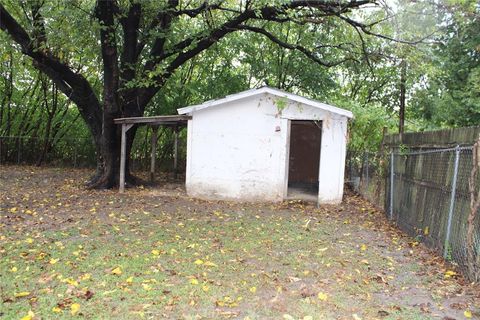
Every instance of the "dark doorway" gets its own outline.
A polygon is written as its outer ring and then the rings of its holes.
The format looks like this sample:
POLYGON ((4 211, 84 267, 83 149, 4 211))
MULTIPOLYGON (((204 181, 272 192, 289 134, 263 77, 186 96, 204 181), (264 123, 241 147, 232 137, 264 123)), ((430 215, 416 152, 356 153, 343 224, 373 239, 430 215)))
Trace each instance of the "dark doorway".
POLYGON ((318 193, 318 188, 319 166, 320 161, 322 122, 318 121, 291 120, 290 141, 288 188, 288 196, 297 198, 301 194, 309 195, 315 195, 315 200, 318 193))

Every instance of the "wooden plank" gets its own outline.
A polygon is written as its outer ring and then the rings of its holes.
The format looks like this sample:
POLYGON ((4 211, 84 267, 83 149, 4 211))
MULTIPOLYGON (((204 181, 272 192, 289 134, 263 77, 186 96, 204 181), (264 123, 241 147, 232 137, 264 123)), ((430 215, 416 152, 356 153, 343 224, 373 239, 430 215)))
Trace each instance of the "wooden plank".
POLYGON ((151 157, 150 176, 150 181, 153 182, 154 180, 155 171, 156 153, 156 149, 158 136, 157 135, 158 131, 158 127, 157 126, 153 126, 152 128, 151 145, 151 157))
POLYGON ((130 124, 122 124, 121 141, 121 154, 120 163, 119 192, 122 193, 125 191, 125 178, 126 156, 126 132, 134 125, 130 124))
POLYGON ((113 120, 115 124, 122 124, 126 123, 131 124, 151 124, 174 125, 181 125, 186 123, 192 116, 178 115, 168 115, 166 116, 140 117, 118 118, 113 120))
POLYGON ((439 148, 454 147, 458 145, 472 145, 477 139, 480 132, 480 126, 473 126, 475 127, 456 128, 422 132, 411 132, 405 133, 401 136, 398 134, 394 134, 385 136, 384 143, 387 146, 396 146, 403 145, 414 148, 439 148))
POLYGON ((178 167, 178 127, 175 127, 174 130, 174 178, 177 179, 178 167))

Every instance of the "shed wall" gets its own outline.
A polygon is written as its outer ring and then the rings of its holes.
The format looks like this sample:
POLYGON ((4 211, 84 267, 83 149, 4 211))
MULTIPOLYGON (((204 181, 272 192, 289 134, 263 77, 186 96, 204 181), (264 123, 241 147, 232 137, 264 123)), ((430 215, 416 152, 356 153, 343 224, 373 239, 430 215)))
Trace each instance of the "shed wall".
POLYGON ((276 116, 276 108, 264 99, 256 99, 244 99, 210 109, 201 110, 194 113, 193 119, 189 125, 188 153, 187 158, 188 163, 186 184, 188 195, 212 198, 227 198, 277 201, 284 198, 284 186, 287 131, 288 121, 276 116))
POLYGON ((187 168, 186 185, 188 195, 207 198, 229 198, 247 200, 280 201, 287 196, 290 120, 322 120, 322 131, 321 154, 319 176, 319 203, 341 203, 343 192, 343 179, 345 159, 347 118, 313 107, 295 102, 287 101, 269 94, 234 101, 224 105, 197 111, 192 114, 193 119, 188 122, 187 151, 187 168))

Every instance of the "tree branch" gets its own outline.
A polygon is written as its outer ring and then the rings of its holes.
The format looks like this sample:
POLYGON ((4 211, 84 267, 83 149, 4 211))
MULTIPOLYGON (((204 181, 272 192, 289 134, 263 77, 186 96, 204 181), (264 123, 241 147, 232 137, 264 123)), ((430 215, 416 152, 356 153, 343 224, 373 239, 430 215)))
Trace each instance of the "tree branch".
POLYGON ((275 36, 271 33, 262 28, 255 27, 244 25, 240 25, 236 28, 239 30, 245 30, 260 34, 265 36, 271 41, 279 46, 290 50, 294 50, 302 52, 306 57, 319 64, 326 67, 332 67, 340 64, 346 61, 352 59, 343 59, 338 61, 332 62, 328 62, 323 60, 318 57, 311 51, 302 46, 290 44, 281 40, 275 36))
POLYGON ((65 95, 77 105, 82 116, 90 126, 92 133, 100 132, 101 126, 101 119, 96 112, 100 109, 100 104, 92 88, 88 82, 82 75, 74 73, 69 66, 62 62, 47 51, 36 47, 28 34, 25 30, 10 14, 0 2, 0 29, 9 34, 16 43, 20 45, 22 53, 32 58, 34 62, 35 67, 46 74, 55 82, 65 95))
POLYGON ((119 109, 119 105, 117 100, 117 96, 119 77, 118 61, 117 46, 115 32, 115 21, 114 14, 119 10, 114 1, 97 1, 96 13, 97 17, 101 24, 100 34, 101 42, 101 49, 103 62, 104 80, 104 98, 104 110, 109 113, 114 114, 118 113, 119 109))

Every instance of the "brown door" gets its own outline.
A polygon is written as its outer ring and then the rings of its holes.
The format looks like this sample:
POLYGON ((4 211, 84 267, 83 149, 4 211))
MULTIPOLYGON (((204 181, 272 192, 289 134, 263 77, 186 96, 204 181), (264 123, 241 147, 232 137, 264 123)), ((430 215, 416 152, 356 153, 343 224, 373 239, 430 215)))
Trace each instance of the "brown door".
POLYGON ((319 166, 321 143, 321 121, 309 121, 291 120, 290 141, 289 166, 289 186, 302 187, 318 187, 319 166))

